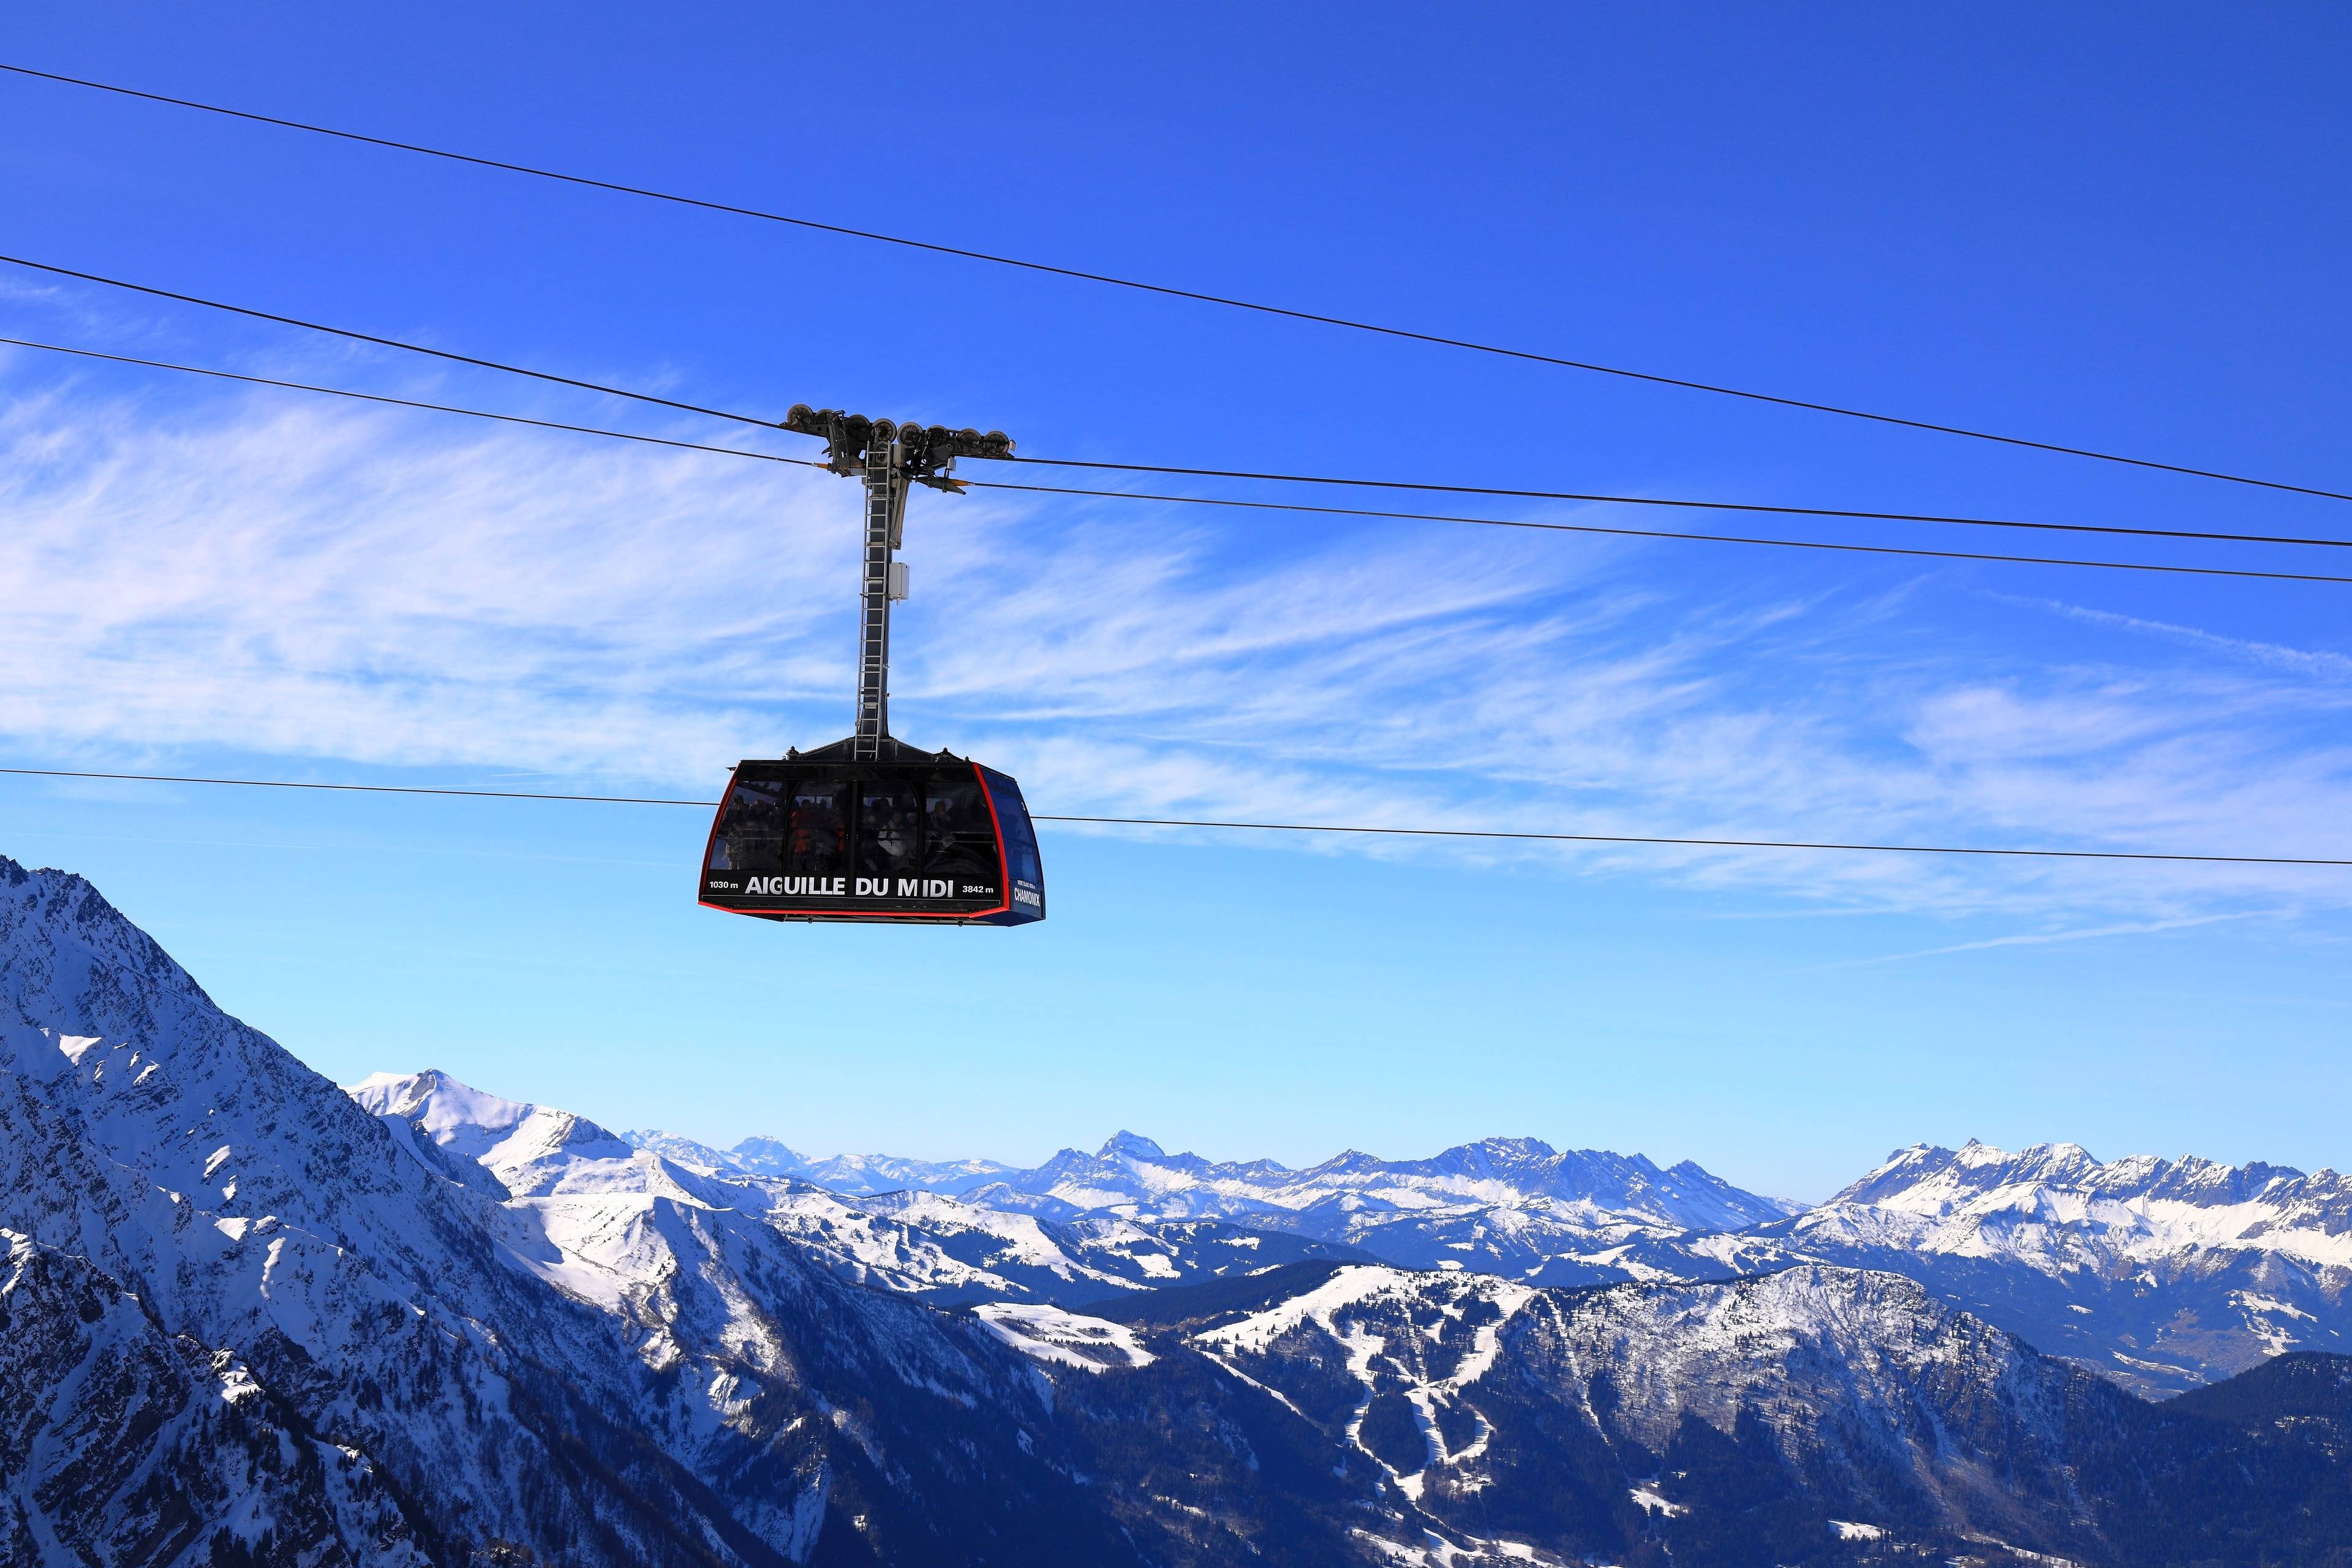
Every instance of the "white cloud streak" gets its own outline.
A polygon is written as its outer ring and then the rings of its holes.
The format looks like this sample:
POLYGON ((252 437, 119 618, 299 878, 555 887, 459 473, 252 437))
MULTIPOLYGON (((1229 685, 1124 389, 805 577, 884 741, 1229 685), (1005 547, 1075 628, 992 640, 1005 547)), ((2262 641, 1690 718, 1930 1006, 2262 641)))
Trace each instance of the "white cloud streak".
MULTIPOLYGON (((2340 655, 2255 653, 2228 671, 2050 668, 1947 651, 1909 624, 1919 596, 1667 592, 1644 580, 1643 549, 1403 526, 1333 534, 1174 519, 1143 507, 920 495, 908 526, 916 592, 899 624, 893 712, 899 733, 987 756, 1020 773, 1039 810, 1588 832, 2352 855, 2352 751, 2326 738, 2345 701, 2340 655)), ((41 374, 21 353, 0 367, 22 390, 0 418, 1 737, 28 763, 263 755, 316 766, 525 771, 589 784, 709 792, 732 759, 833 740, 848 727, 857 503, 851 485, 813 471, 261 395, 121 397, 41 374)), ((1786 852, 1552 850, 1330 840, 1320 852, 1545 859, 1831 906, 2043 912, 2099 907, 2162 921, 2345 901, 2352 879, 2324 873, 1925 861, 1786 852)))

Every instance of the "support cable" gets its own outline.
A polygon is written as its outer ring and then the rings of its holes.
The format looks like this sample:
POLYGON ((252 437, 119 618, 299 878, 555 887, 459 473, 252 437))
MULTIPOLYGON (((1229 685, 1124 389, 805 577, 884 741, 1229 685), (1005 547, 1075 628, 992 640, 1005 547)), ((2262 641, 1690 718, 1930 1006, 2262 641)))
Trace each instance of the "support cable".
POLYGON ((774 422, 634 391, 335 326, 20 258, 0 255, 0 262, 247 317, 507 374, 766 428, 776 428, 774 422))
POLYGON ((2349 493, 1901 416, 1534 352, 1241 299, 859 228, 381 137, 0 62, 0 71, 393 150, 677 205, 1079 280, 1406 341, 1885 425, 2116 464, 2327 499, 2352 500, 2349 493))
MULTIPOLYGON (((2352 576, 1995 553, 1731 535, 1201 497, 972 479, 961 481, 974 488, 1104 499, 1384 520, 1431 521, 1619 537, 1685 541, 1953 560, 2351 584, 2352 576)), ((3 344, 255 384, 695 451, 811 468, 825 466, 806 459, 278 379, 0 336, 3 344)), ((2351 542, 2200 532, 2020 522, 1995 526, 2040 527, 2244 542, 2335 544, 2351 542)), ((1612 496, 1572 497, 1564 492, 1482 491, 1469 488, 1342 479, 1307 481, 1612 502, 1700 506, 1730 510, 1733 503, 1651 501, 1612 496)), ((1899 514, 1837 512, 1822 509, 1756 508, 1760 510, 1806 510, 1807 515, 1895 519, 1899 514)), ((1134 465, 1071 464, 1076 467, 1113 467, 1139 472, 1222 474, 1216 470, 1154 469, 1134 465)), ((1980 521, 1921 515, 1901 521, 1948 522, 1980 521)), ((1229 477, 1282 478, 1233 473, 1229 477)))
MULTIPOLYGON (((1032 821, 1187 828, 1720 848, 1748 848, 2090 860, 2340 868, 2352 867, 2352 858, 1837 842, 1528 832, 1499 830, 1066 815, 1032 813, 1032 821)), ((635 805, 715 809, 719 802, 708 800, 235 778, 225 777, 0 767, 0 775, 511 800, 635 805)))
POLYGON ((824 465, 812 460, 467 407, 172 363, 0 335, 0 345, 39 350, 147 368, 164 370, 257 385, 316 394, 353 400, 695 451, 747 458, 796 466, 822 468, 824 465))
POLYGON ((2294 535, 2280 536, 2214 531, 2180 530, 1864 510, 1546 490, 1244 470, 1235 470, 1014 456, 984 459, 1010 463, 1192 478, 1210 478, 1339 487, 1380 489, 1656 508, 1862 520, 2241 542, 2352 548, 2352 539, 2294 535))
POLYGON ((2260 570, 1936 550, 1924 548, 1627 528, 1612 526, 1317 506, 1305 504, 1021 485, 968 480, 974 487, 1136 500, 1379 519, 1450 522, 1533 531, 1650 539, 1663 539, 1937 559, 2350 584, 2352 576, 2263 571, 2260 570))

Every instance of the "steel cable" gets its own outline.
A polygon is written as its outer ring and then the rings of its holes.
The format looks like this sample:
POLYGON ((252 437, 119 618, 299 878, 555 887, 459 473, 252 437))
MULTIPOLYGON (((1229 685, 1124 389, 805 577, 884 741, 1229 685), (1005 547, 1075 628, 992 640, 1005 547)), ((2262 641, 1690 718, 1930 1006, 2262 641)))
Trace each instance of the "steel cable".
POLYGON ((1428 344, 1895 426, 2132 467, 2323 498, 2352 500, 2349 493, 1880 413, 1370 322, 845 226, 315 124, 0 62, 0 71, 360 143, 677 205, 1147 293, 1428 344))

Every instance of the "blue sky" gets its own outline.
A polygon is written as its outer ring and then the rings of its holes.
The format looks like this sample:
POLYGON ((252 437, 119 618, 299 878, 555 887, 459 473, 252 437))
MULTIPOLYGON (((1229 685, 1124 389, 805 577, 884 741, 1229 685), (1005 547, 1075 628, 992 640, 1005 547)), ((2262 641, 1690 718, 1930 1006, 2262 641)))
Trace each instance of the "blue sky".
MULTIPOLYGON (((2331 6, 2003 10, 1492 7, 1432 27, 1426 8, 893 8, 878 71, 848 24, 784 8, 241 7, 234 16, 98 4, 11 19, 7 61, 842 222, 1696 378, 2345 489, 2349 23, 2331 6)), ((804 1149, 1032 1159, 1126 1126, 1217 1156, 1412 1155, 1492 1132, 1696 1160, 1748 1186, 1818 1198, 1900 1143, 1969 1138, 2340 1166, 2352 1070, 2352 874, 1631 849, 1570 851, 1048 830, 1054 919, 1016 932, 780 930, 695 909, 687 884, 706 823, 687 810, 333 796, 0 780, 0 854, 84 870, 237 1012, 337 1079, 436 1065, 490 1090, 721 1142, 768 1132, 804 1149)), ((2352 589, 1357 522, 979 493, 915 500, 893 701, 898 731, 1014 771, 1038 810, 1696 835, 2352 856, 2352 589)), ((0 204, 10 253, 732 408, 819 403, 1012 431, 1026 454, 2352 538, 2352 505, 2131 470, 1275 321, 478 171, 15 79, 0 80, 0 204)), ((730 763, 848 728, 856 492, 813 473, 12 353, 0 354, 0 763, 707 796, 730 763)), ((0 333, 726 443, 741 431, 6 269, 0 333)), ((1812 537, 2342 573, 2337 554, 1849 523, 1812 537)), ((1507 515, 1615 522, 1564 503, 1507 515)))

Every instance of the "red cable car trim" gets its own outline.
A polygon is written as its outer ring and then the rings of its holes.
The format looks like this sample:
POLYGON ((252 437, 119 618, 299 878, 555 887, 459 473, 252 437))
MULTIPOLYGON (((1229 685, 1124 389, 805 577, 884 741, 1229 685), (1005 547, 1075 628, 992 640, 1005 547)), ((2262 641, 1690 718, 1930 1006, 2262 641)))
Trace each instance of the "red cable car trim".
POLYGON ((994 909, 984 912, 990 914, 1010 911, 1013 890, 1001 822, 993 795, 979 764, 975 762, 972 765, 976 780, 989 806, 992 830, 998 852, 1000 884, 1004 901, 994 909))
POLYGON ((724 820, 734 792, 740 781, 731 768, 730 783, 715 813, 709 834, 707 838, 702 874, 707 875, 710 869, 710 858, 715 846, 719 826, 724 820))

